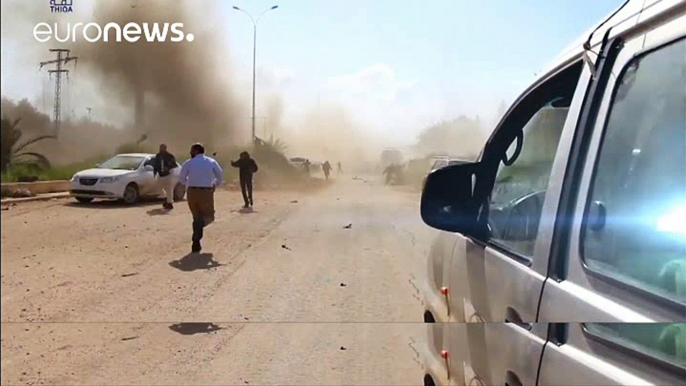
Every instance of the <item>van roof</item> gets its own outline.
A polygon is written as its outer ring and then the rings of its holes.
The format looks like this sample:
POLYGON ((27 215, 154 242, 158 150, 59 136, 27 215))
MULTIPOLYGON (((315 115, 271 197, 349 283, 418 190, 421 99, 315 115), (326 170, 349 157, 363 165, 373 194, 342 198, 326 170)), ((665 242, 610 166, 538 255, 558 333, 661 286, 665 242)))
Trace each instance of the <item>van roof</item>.
POLYGON ((597 53, 602 42, 604 36, 609 29, 613 29, 612 37, 634 27, 638 24, 639 20, 638 16, 644 11, 654 7, 657 9, 659 4, 661 11, 654 15, 669 13, 675 6, 684 5, 684 0, 627 0, 627 2, 608 14, 583 33, 557 55, 552 62, 548 63, 538 74, 536 78, 531 84, 535 84, 561 68, 576 60, 583 54, 584 50, 583 45, 589 38, 593 34, 590 44, 592 49, 597 53))

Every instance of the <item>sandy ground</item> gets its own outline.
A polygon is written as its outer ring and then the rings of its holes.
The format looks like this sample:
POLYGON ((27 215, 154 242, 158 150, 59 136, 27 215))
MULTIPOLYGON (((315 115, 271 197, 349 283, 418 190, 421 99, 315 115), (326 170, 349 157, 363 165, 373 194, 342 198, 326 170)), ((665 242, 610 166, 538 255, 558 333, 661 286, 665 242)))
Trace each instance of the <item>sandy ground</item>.
POLYGON ((113 203, 78 205, 66 200, 19 204, 2 213, 2 360, 2 384, 157 385, 420 385, 423 375, 416 348, 422 343, 425 333, 417 284, 425 270, 425 259, 432 233, 418 218, 418 194, 387 187, 375 181, 352 180, 349 176, 316 193, 257 191, 255 212, 241 213, 239 193, 222 191, 216 195, 217 220, 206 231, 203 255, 189 255, 191 219, 185 203, 179 203, 173 212, 164 215, 157 202, 128 207, 113 203))

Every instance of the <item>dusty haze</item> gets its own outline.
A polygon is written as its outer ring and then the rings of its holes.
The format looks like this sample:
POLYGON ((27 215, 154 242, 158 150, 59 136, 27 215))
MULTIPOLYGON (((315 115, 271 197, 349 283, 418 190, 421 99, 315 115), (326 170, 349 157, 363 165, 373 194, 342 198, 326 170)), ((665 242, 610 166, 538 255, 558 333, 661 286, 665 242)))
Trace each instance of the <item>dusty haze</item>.
MULTIPOLYGON (((19 44, 21 49, 10 51, 12 60, 32 69, 41 61, 51 59, 48 48, 69 48, 79 59, 76 69, 69 64, 73 81, 79 83, 73 95, 82 100, 97 100, 103 111, 97 111, 95 116, 115 116, 118 128, 83 119, 68 121, 68 112, 63 109, 63 122, 59 140, 41 144, 37 148, 56 163, 72 163, 112 153, 122 143, 134 141, 144 134, 148 136, 147 144, 154 149, 159 142, 167 142, 176 153, 185 153, 190 142, 201 141, 213 149, 233 148, 246 144, 250 131, 250 95, 239 92, 239 84, 250 83, 250 73, 238 73, 231 66, 231 48, 217 30, 230 28, 225 24, 231 19, 217 11, 219 2, 204 1, 201 8, 196 1, 144 0, 132 9, 132 1, 92 1, 92 15, 82 1, 77 3, 79 13, 72 16, 49 14, 46 1, 2 1, 2 36, 19 44), (114 21, 122 26, 129 22, 144 23, 184 22, 184 33, 194 33, 194 42, 171 43, 89 43, 82 40, 64 45, 34 42, 31 32, 37 22, 74 23, 95 21, 102 26, 114 21), (137 99, 144 102, 138 106, 139 120, 135 120, 137 99)), ((289 105, 279 94, 262 95, 258 89, 258 102, 266 112, 268 131, 262 132, 263 122, 257 121, 258 136, 268 138, 271 134, 287 143, 289 157, 302 156, 318 161, 342 162, 346 169, 368 166, 378 161, 383 148, 394 145, 392 138, 373 138, 368 127, 359 122, 354 113, 333 102, 326 102, 310 108, 305 114, 285 120, 289 105)), ((22 128, 29 134, 49 132, 52 107, 52 82, 46 93, 47 115, 38 112, 37 90, 26 90, 27 96, 33 103, 3 100, 3 113, 13 118, 22 117, 22 128)), ((450 135, 434 137, 431 142, 442 145, 453 142, 460 147, 467 145, 464 136, 458 145, 450 135)), ((420 152, 413 157, 432 152, 423 145, 420 152)), ((45 70, 35 73, 36 77, 48 78, 45 70)), ((63 107, 69 103, 67 94, 63 93, 63 107)), ((64 25, 59 35, 64 37, 64 25)))

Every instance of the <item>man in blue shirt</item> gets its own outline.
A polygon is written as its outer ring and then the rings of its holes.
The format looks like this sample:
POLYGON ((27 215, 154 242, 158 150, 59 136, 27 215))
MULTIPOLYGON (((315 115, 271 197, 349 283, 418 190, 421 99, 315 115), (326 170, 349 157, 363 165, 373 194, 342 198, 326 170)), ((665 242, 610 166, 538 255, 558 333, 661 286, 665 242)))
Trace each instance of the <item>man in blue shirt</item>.
POLYGON ((204 155, 205 151, 204 146, 199 143, 193 144, 190 151, 191 157, 182 167, 180 174, 180 182, 187 187, 187 199, 189 207, 193 217, 192 253, 200 252, 202 248, 200 242, 203 237, 203 228, 214 221, 214 194, 215 188, 221 184, 223 171, 219 164, 213 159, 204 155))

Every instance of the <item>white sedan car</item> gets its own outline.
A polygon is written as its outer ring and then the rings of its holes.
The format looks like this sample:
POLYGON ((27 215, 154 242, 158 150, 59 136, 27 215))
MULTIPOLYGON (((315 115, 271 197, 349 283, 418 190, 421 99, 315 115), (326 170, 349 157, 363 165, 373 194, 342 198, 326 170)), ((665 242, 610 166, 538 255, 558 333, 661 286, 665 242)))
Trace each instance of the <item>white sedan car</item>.
MULTIPOLYGON (((134 154, 120 154, 98 165, 94 168, 78 172, 72 177, 70 194, 81 203, 88 203, 95 199, 121 200, 128 204, 135 204, 142 197, 158 197, 164 194, 162 188, 154 175, 152 166, 145 164, 156 155, 141 153, 134 154)), ((181 166, 172 170, 172 176, 175 180, 174 201, 182 200, 185 194, 185 187, 178 182, 181 166)))

